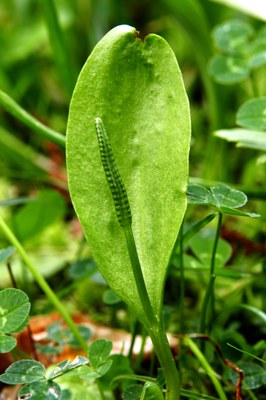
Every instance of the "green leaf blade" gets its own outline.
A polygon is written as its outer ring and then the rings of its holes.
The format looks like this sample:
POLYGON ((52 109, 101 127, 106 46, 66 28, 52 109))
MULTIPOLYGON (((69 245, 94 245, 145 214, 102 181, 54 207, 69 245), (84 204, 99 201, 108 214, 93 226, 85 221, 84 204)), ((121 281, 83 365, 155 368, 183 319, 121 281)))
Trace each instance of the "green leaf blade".
POLYGON ((247 202, 247 196, 242 192, 238 190, 232 188, 227 185, 222 183, 212 187, 208 191, 208 189, 202 186, 197 184, 191 183, 188 189, 188 200, 190 204, 209 205, 216 207, 219 212, 226 214, 238 216, 254 217, 258 217, 261 215, 254 213, 249 213, 243 212, 238 210, 238 208, 244 206, 247 202))
POLYGON ((198 222, 189 227, 184 233, 183 238, 183 243, 186 243, 192 238, 202 229, 212 221, 217 215, 217 213, 212 213, 204 218, 198 222))
POLYGON ((164 397, 161 390, 157 384, 150 382, 146 382, 144 386, 143 391, 141 395, 140 400, 163 400, 164 398, 164 397))
POLYGON ((241 207, 245 205, 247 201, 247 196, 242 192, 238 190, 231 188, 228 186, 224 184, 220 184, 210 188, 211 191, 215 200, 214 204, 218 207, 216 208, 224 207, 237 208, 241 207))
POLYGON ((264 3, 260 1, 252 2, 246 2, 242 0, 210 0, 212 1, 220 3, 227 5, 248 15, 250 15, 260 20, 265 21, 266 21, 266 14, 265 5, 264 3))
MULTIPOLYGON (((213 247, 213 237, 197 236, 191 240, 190 244, 192 251, 197 257, 201 264, 204 265, 210 265, 211 259, 211 251, 213 247)), ((227 263, 230 258, 232 254, 232 248, 229 243, 222 239, 220 239, 217 247, 217 251, 215 255, 215 259, 216 267, 223 267, 227 263)), ((189 262, 193 260, 188 260, 189 262)), ((198 263, 196 264, 193 265, 198 265, 198 263)))
POLYGON ((2 263, 8 260, 9 257, 15 253, 15 248, 13 247, 7 247, 9 248, 1 249, 0 252, 0 263, 2 263))
POLYGON ((6 353, 10 351, 16 346, 17 342, 15 338, 4 334, 2 333, 0 333, 0 353, 6 353))
POLYGON ((265 65, 266 63, 266 31, 265 24, 258 32, 255 40, 251 43, 250 47, 251 57, 249 63, 251 68, 259 68, 265 65))
POLYGON ((61 389, 59 385, 55 382, 51 381, 45 381, 41 382, 34 382, 30 384, 28 384, 24 386, 20 389, 19 394, 20 398, 29 398, 33 400, 59 400, 61 397, 61 389))
POLYGON ((188 200, 189 204, 213 204, 214 199, 210 191, 206 188, 200 185, 192 183, 190 183, 188 187, 188 200))
POLYGON ((29 298, 24 292, 18 289, 12 288, 7 288, 0 291, 0 331, 7 333, 14 333, 19 331, 24 328, 26 319, 27 320, 30 308, 29 298))
POLYGON ((232 142, 236 142, 238 147, 250 148, 262 151, 266 151, 266 134, 263 132, 255 130, 251 130, 243 129, 235 128, 237 129, 219 130, 214 132, 215 136, 226 140, 232 142))
POLYGON ((229 207, 223 206, 220 207, 222 213, 236 216, 251 217, 253 218, 260 217, 260 215, 256 213, 249 213, 240 211, 229 207))
POLYGON ((50 190, 41 191, 35 201, 29 202, 23 207, 13 216, 12 223, 14 230, 16 234, 22 241, 26 241, 39 234, 51 224, 63 216, 65 211, 65 202, 62 196, 57 192, 50 190))
POLYGON ((42 380, 45 376, 46 371, 44 366, 39 362, 31 360, 23 360, 12 363, 6 370, 5 373, 0 375, 0 381, 9 384, 21 384, 30 383, 42 380))
POLYGON ((209 72, 216 82, 226 85, 230 85, 242 82, 248 78, 250 73, 246 60, 241 58, 223 55, 218 55, 213 57, 210 61, 209 66, 209 72))
POLYGON ((88 359, 82 356, 77 356, 72 362, 69 360, 65 360, 55 366, 54 370, 49 374, 48 379, 50 380, 60 376, 84 365, 88 364, 88 359))
POLYGON ((160 314, 162 301, 162 291, 168 262, 186 207, 186 190, 188 178, 188 156, 190 137, 190 120, 187 98, 179 69, 172 50, 163 39, 155 35, 150 35, 142 42, 138 37, 135 29, 128 26, 119 26, 110 31, 95 48, 81 72, 71 103, 67 134, 67 161, 70 191, 73 203, 98 266, 109 285, 124 301, 132 306, 140 318, 144 318, 128 254, 123 231, 118 222, 112 198, 101 162, 94 123, 96 116, 102 119, 109 137, 117 166, 126 188, 132 215, 132 228, 148 292, 156 314, 160 314))
POLYGON ((112 342, 108 340, 104 339, 98 339, 93 342, 90 347, 88 355, 91 366, 96 369, 106 362, 109 356, 112 349, 112 342))
POLYGON ((216 27, 213 32, 213 37, 216 47, 223 52, 234 55, 241 54, 245 51, 246 44, 254 32, 252 27, 247 23, 240 20, 230 20, 216 27))
MULTIPOLYGON (((266 97, 257 97, 259 98, 254 98, 244 103, 239 109, 237 113, 236 120, 237 124, 242 127, 249 129, 256 130, 266 130, 266 97)), ((266 132, 265 134, 265 141, 266 139, 266 132)))

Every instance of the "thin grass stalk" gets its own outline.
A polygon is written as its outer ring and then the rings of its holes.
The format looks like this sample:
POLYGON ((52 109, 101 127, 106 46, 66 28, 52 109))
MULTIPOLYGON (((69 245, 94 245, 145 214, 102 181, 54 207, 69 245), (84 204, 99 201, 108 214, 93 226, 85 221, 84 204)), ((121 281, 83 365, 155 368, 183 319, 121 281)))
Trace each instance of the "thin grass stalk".
POLYGON ((206 327, 208 326, 210 330, 209 321, 212 321, 214 313, 215 301, 214 292, 213 287, 214 289, 215 273, 215 258, 220 234, 222 223, 222 219, 223 215, 220 211, 218 214, 218 220, 216 232, 213 247, 210 266, 210 274, 208 286, 204 299, 202 308, 202 312, 200 326, 200 333, 206 333, 206 327), (211 311, 208 313, 209 306, 211 311))
POLYGON ((186 337, 185 336, 184 340, 186 344, 189 348, 194 354, 210 378, 216 391, 219 396, 220 400, 228 400, 226 395, 220 382, 216 375, 215 371, 212 368, 203 354, 197 346, 190 338, 186 337))
POLYGON ((47 297, 59 312, 83 350, 87 351, 88 347, 87 343, 82 336, 79 331, 77 327, 68 313, 66 309, 39 271, 31 261, 28 256, 23 247, 5 222, 1 217, 0 219, 0 227, 4 234, 11 244, 15 247, 21 258, 33 276, 39 286, 43 291, 47 297))
POLYGON ((61 146, 61 147, 65 147, 65 136, 51 129, 32 116, 19 105, 9 96, 4 92, 0 89, 0 106, 5 110, 23 123, 27 126, 46 139, 61 146))

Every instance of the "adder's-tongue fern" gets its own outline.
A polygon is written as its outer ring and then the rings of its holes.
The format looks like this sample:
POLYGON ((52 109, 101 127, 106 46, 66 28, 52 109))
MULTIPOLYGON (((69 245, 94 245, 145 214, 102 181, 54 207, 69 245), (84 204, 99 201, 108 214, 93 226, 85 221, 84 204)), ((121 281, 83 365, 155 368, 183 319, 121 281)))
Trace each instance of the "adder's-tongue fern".
POLYGON ((126 190, 125 186, 123 182, 116 164, 114 158, 110 142, 108 136, 101 118, 97 117, 95 120, 96 131, 98 139, 99 147, 102 163, 105 173, 112 195, 119 223, 123 228, 128 225, 131 225, 132 219, 130 207, 126 190))

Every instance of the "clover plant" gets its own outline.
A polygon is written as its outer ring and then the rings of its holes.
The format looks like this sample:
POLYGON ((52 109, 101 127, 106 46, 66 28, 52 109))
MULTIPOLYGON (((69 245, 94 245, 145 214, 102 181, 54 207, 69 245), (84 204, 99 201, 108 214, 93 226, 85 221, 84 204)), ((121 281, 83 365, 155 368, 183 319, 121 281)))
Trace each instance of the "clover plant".
POLYGON ((52 370, 47 370, 43 364, 34 360, 23 360, 17 361, 10 365, 0 377, 1 382, 9 384, 18 384, 23 385, 19 391, 18 395, 20 398, 29 397, 34 400, 48 399, 49 400, 62 399, 64 390, 62 390, 60 385, 55 381, 64 375, 71 376, 78 375, 81 379, 90 380, 104 376, 111 366, 112 362, 109 357, 112 347, 112 343, 104 339, 98 339, 91 344, 88 353, 88 358, 81 356, 77 356, 73 361, 65 360, 53 366, 52 370))
POLYGON ((259 217, 259 215, 255 213, 249 213, 238 210, 238 209, 247 203, 247 196, 242 192, 232 188, 225 184, 221 184, 214 186, 209 189, 197 184, 191 183, 188 189, 188 201, 192 204, 209 205, 216 208, 218 212, 218 219, 216 233, 213 242, 213 246, 210 259, 210 274, 209 281, 202 307, 200 330, 201 333, 205 333, 208 324, 210 332, 210 323, 213 319, 214 313, 214 284, 216 277, 215 270, 216 264, 218 260, 217 253, 220 231, 221 231, 223 215, 225 214, 230 215, 246 217, 259 217), (210 306, 211 310, 207 318, 207 313, 210 306))
POLYGON ((240 128, 225 129, 214 132, 214 135, 220 138, 225 139, 229 141, 237 143, 237 147, 241 147, 253 149, 261 151, 266 152, 266 96, 256 97, 249 100, 242 104, 238 110, 236 116, 236 124, 240 126, 240 128))
POLYGON ((213 31, 213 40, 216 48, 221 54, 213 56, 209 64, 209 70, 211 75, 218 83, 227 85, 239 83, 249 78, 254 95, 254 97, 246 101, 241 105, 236 114, 236 123, 238 127, 230 129, 220 129, 214 132, 214 135, 227 141, 236 142, 238 147, 241 147, 265 151, 258 161, 265 162, 266 138, 265 134, 266 126, 265 121, 266 99, 262 84, 256 76, 256 71, 265 69, 266 63, 266 29, 264 25, 256 32, 249 23, 239 20, 229 20, 216 27, 213 31))
POLYGON ((28 296, 25 293, 18 289, 12 288, 8 288, 0 291, 0 353, 6 353, 14 349, 17 343, 16 338, 11 335, 19 332, 24 329, 28 322, 28 317, 30 308, 30 304, 28 296))
POLYGON ((233 84, 241 82, 245 80, 251 76, 253 71, 264 66, 266 62, 265 54, 266 32, 265 25, 256 34, 251 25, 240 20, 229 20, 216 27, 213 31, 213 40, 216 47, 220 54, 215 55, 210 62, 209 66, 209 70, 211 74, 218 83, 225 84, 233 84))

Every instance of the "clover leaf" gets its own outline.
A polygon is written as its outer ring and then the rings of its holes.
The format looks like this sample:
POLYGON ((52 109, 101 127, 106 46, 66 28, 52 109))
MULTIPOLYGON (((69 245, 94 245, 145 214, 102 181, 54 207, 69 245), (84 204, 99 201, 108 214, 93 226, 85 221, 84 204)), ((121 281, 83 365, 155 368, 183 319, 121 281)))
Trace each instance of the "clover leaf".
POLYGON ((231 188, 225 184, 219 184, 208 189, 202 186, 197 184, 191 183, 188 188, 188 203, 193 204, 210 205, 216 207, 218 211, 224 214, 228 214, 232 215, 241 216, 257 217, 260 215, 253 213, 248 213, 237 210, 239 208, 245 205, 247 201, 247 196, 242 192, 238 190, 231 188))

